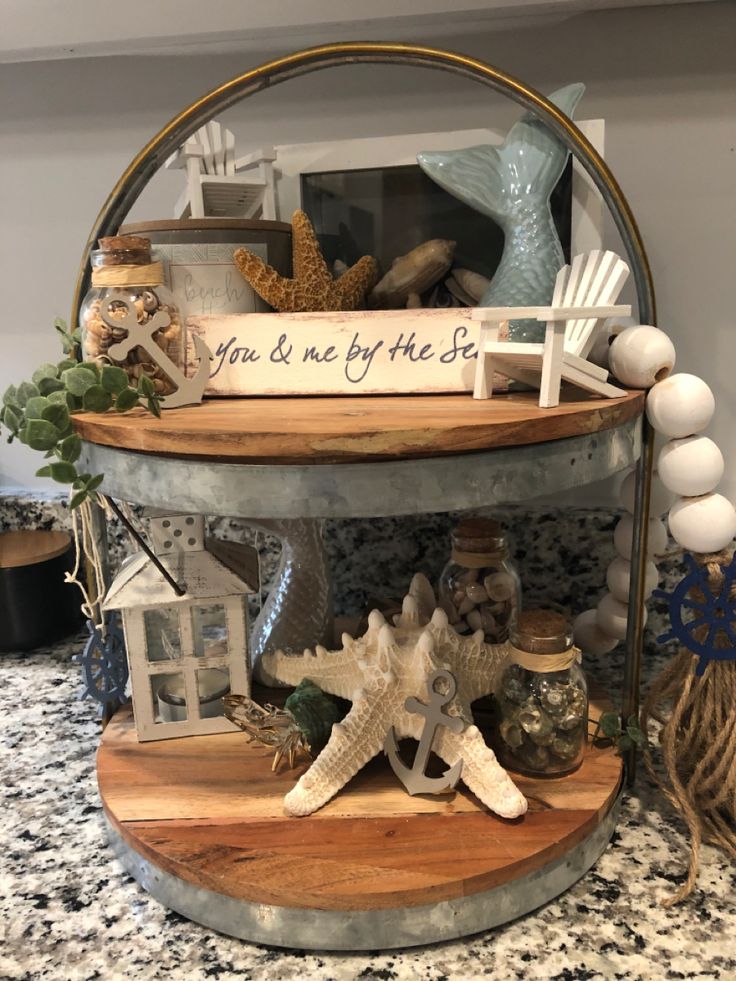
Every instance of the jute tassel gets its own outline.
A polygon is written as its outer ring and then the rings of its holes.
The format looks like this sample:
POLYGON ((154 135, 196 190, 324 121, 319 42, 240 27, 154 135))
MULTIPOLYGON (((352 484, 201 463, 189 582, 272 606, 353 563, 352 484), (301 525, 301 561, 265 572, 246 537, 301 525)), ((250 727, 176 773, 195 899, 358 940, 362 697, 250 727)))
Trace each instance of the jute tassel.
MULTIPOLYGON (((682 649, 654 682, 642 706, 640 724, 643 731, 647 733, 649 721, 654 720, 662 725, 659 739, 665 775, 661 776, 655 769, 650 748, 644 751, 644 760, 648 773, 686 822, 690 840, 690 850, 686 882, 672 895, 661 902, 663 906, 673 906, 693 892, 699 866, 701 843, 714 844, 736 860, 736 661, 710 661, 701 677, 695 675, 698 658, 688 650, 682 649)), ((701 556, 698 560, 707 567, 709 585, 715 591, 722 587, 724 577, 723 568, 729 564, 732 554, 723 553, 701 556)), ((723 649, 732 646, 721 632, 715 646, 723 649)))

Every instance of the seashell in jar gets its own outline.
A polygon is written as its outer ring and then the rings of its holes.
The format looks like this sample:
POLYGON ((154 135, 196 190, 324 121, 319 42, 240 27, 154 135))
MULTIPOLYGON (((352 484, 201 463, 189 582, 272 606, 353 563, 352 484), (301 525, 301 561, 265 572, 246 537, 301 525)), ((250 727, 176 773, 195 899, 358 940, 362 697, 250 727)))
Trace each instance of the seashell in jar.
POLYGON ((517 722, 507 718, 501 721, 499 728, 500 734, 505 743, 515 750, 523 744, 523 733, 517 722))
POLYGON ((532 695, 524 704, 519 714, 519 722, 525 732, 534 737, 547 734, 553 731, 554 727, 552 720, 546 713, 542 711, 536 699, 532 695))
POLYGON ((505 698, 514 703, 520 704, 526 701, 527 691, 525 683, 525 673, 523 668, 517 664, 513 664, 506 669, 503 676, 501 686, 502 693, 505 698))
POLYGON ((489 597, 487 592, 483 585, 477 582, 472 582, 467 585, 465 589, 466 596, 476 604, 480 604, 487 601, 489 597))
POLYGON ((410 293, 421 294, 434 285, 448 270, 452 262, 456 244, 453 240, 434 239, 423 243, 408 253, 395 259, 390 269, 377 284, 368 296, 368 305, 372 308, 389 308, 398 309, 405 306, 410 293))
POLYGON ((480 611, 476 608, 467 613, 466 620, 468 626, 473 630, 483 630, 482 619, 480 611))
POLYGON ((570 699, 571 689, 569 685, 553 682, 542 681, 540 685, 539 698, 541 707, 553 717, 560 717, 566 713, 570 699))
POLYGON ((154 313, 159 307, 159 302, 157 294, 152 290, 144 290, 141 294, 141 300, 144 310, 148 313, 154 313))
POLYGON ((475 609, 476 604, 469 598, 466 595, 461 602, 458 607, 458 612, 460 616, 465 616, 473 610, 475 609))
POLYGON ((471 298, 470 306, 478 304, 490 285, 491 280, 480 274, 461 267, 453 267, 452 272, 452 277, 463 292, 471 298))
POLYGON ((467 569, 454 577, 454 581, 460 586, 466 587, 470 583, 478 581, 479 569, 467 569))
POLYGON ((439 603, 440 607, 446 614, 451 625, 456 624, 460 619, 455 605, 447 598, 440 598, 439 603))
POLYGON ((552 753, 563 760, 570 760, 575 758, 581 747, 581 733, 574 734, 570 733, 561 733, 557 732, 551 746, 552 753))
POLYGON ((515 592, 515 584, 512 576, 504 572, 496 572, 485 577, 483 584, 488 595, 491 600, 500 601, 505 601, 512 598, 515 592))
POLYGON ((546 768, 549 762, 549 751, 546 747, 530 742, 526 742, 516 753, 517 758, 522 762, 527 764, 531 769, 538 770, 542 770, 546 768))

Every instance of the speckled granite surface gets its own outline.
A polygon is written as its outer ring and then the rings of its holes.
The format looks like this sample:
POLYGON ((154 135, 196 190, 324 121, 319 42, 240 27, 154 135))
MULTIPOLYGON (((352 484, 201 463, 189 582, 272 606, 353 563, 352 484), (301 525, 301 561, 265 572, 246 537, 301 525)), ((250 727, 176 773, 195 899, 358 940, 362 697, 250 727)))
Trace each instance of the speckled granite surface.
MULTIPOLYGON (((592 871, 564 895, 527 917, 480 936, 413 950, 354 954, 289 952, 259 947, 216 934, 167 911, 149 897, 117 866, 106 845, 93 768, 98 729, 91 704, 79 701, 78 669, 68 661, 80 644, 79 638, 27 655, 0 655, 0 938, 0 979, 180 979, 237 978, 272 981, 300 976, 325 981, 462 978, 535 979, 736 979, 736 870, 714 851, 706 848, 697 893, 681 907, 665 911, 657 902, 683 876, 685 852, 681 826, 643 775, 626 801, 614 841, 592 871)), ((598 511, 549 512, 520 508, 506 513, 526 588, 582 610, 602 591, 615 514, 598 511)), ((345 522, 329 526, 327 534, 341 610, 359 609, 366 593, 398 593, 415 568, 434 573, 443 560, 448 516, 382 522, 345 522)), ((0 527, 64 525, 66 519, 58 502, 6 502, 0 509, 0 527)), ((589 673, 614 689, 620 675, 621 655, 586 664, 589 673)), ((664 663, 667 654, 652 644, 650 631, 644 682, 664 663)), ((664 562, 666 579, 676 575, 677 561, 664 562)), ((236 532, 229 524, 217 533, 236 532)))

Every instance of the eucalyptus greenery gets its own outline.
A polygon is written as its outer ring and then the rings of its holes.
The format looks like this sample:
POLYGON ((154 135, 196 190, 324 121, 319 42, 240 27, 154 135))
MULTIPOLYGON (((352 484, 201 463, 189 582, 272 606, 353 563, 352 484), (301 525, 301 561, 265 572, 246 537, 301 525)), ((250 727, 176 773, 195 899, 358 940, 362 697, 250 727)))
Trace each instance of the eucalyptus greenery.
POLYGON ((640 727, 636 716, 632 715, 626 720, 626 724, 622 725, 621 717, 615 712, 602 713, 593 736, 594 741, 601 737, 612 740, 616 745, 619 752, 624 753, 635 747, 642 748, 646 746, 648 742, 647 736, 640 727))
POLYGON ((92 496, 103 481, 103 476, 79 472, 76 465, 81 452, 81 441, 72 428, 71 415, 80 411, 103 413, 112 410, 122 413, 144 403, 154 415, 159 416, 161 396, 157 395, 150 379, 142 375, 136 388, 131 386, 129 376, 122 368, 109 364, 81 361, 81 338, 78 330, 69 332, 64 321, 56 320, 54 326, 61 339, 65 358, 57 363, 44 363, 37 368, 31 379, 9 387, 3 395, 0 411, 0 422, 9 431, 8 442, 16 440, 42 453, 50 462, 37 471, 37 476, 49 477, 59 483, 71 485, 74 491, 70 503, 70 508, 75 508, 92 496))

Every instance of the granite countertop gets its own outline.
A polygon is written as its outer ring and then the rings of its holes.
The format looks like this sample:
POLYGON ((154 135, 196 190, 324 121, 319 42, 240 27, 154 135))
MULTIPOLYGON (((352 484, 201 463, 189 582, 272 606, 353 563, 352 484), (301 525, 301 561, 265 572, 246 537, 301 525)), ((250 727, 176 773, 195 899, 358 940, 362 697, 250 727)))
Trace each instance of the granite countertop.
POLYGON ((91 703, 79 700, 79 670, 67 660, 80 643, 76 640, 47 651, 0 656, 2 819, 0 873, 2 911, 0 978, 72 981, 127 978, 202 981, 215 977, 277 981, 298 975, 323 981, 467 978, 623 979, 736 978, 736 870, 716 851, 705 847, 696 894, 678 908, 664 909, 658 903, 682 878, 685 856, 682 827, 643 774, 624 802, 622 818, 611 845, 592 871, 566 893, 533 914, 488 933, 457 941, 402 951, 342 954, 287 951, 257 946, 217 934, 163 908, 123 872, 107 848, 95 778, 95 750, 100 729, 91 703))

